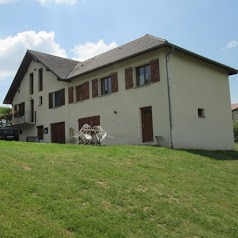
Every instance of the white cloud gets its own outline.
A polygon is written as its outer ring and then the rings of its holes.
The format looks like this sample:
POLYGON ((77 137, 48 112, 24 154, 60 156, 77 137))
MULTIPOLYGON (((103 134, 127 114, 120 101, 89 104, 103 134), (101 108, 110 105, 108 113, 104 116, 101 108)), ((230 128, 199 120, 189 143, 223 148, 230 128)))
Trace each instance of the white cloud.
POLYGON ((233 48, 238 47, 238 41, 234 40, 229 42, 228 43, 226 46, 226 48, 233 48))
POLYGON ((8 4, 16 1, 14 0, 0 0, 0 4, 8 4))
POLYGON ((57 4, 63 4, 72 5, 76 3, 78 1, 76 0, 36 0, 42 5, 57 4))
POLYGON ((97 55, 117 47, 117 45, 114 41, 107 45, 103 40, 100 40, 96 43, 94 43, 88 42, 84 44, 79 44, 75 46, 72 50, 75 55, 76 56, 72 58, 75 60, 83 61, 93 57, 97 55))
POLYGON ((0 40, 0 81, 8 77, 13 77, 15 74, 25 54, 27 49, 30 49, 47 53, 63 57, 67 57, 66 51, 60 47, 60 45, 55 42, 55 32, 47 32, 43 31, 39 32, 31 31, 26 31, 18 34, 14 36, 9 36, 6 38, 0 40))

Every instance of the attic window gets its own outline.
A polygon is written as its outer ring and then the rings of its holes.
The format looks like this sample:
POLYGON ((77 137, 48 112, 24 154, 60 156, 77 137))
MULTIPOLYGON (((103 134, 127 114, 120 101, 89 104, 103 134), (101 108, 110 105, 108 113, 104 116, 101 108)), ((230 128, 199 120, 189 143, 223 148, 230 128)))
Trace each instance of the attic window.
POLYGON ((38 91, 42 91, 43 89, 43 71, 41 67, 38 71, 38 91))
POLYGON ((33 93, 34 84, 33 83, 34 77, 33 79, 33 74, 32 72, 29 76, 29 94, 32 95, 33 93))

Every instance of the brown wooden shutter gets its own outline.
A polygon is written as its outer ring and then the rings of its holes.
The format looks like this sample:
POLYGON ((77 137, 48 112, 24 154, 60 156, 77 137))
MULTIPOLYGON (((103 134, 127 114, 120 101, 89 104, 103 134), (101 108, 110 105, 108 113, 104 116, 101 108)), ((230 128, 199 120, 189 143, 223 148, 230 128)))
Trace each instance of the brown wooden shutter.
POLYGON ((68 103, 71 104, 69 103, 74 103, 74 98, 73 91, 73 87, 74 86, 68 88, 68 103))
POLYGON ((65 105, 65 89, 62 89, 61 92, 60 96, 61 94, 61 105, 65 105))
POLYGON ((84 100, 89 99, 89 81, 87 82, 85 82, 83 86, 83 98, 84 100))
POLYGON ((49 93, 49 108, 53 108, 53 93, 49 93))
POLYGON ((126 89, 134 88, 133 87, 133 68, 131 67, 126 69, 125 70, 125 85, 126 89))
POLYGON ((82 100, 81 95, 81 85, 77 86, 76 87, 76 101, 78 101, 82 100))
POLYGON ((17 117, 18 112, 17 107, 17 105, 14 105, 14 118, 17 117))
POLYGON ((118 92, 118 77, 117 72, 113 73, 112 72, 111 76, 112 90, 111 91, 112 93, 117 92, 118 92))
POLYGON ((94 79, 93 81, 92 79, 92 96, 93 98, 98 96, 98 79, 94 79))
POLYGON ((150 70, 151 78, 151 82, 155 82, 160 81, 159 67, 159 63, 158 59, 157 59, 150 61, 150 70))

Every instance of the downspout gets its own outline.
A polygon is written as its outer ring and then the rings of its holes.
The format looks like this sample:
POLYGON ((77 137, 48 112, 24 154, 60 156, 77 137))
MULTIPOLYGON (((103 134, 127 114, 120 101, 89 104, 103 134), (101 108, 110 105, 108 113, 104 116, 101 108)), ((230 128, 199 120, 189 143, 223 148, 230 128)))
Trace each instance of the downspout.
POLYGON ((169 115, 169 126, 170 130, 169 128, 170 136, 170 148, 174 149, 173 140, 173 132, 172 134, 173 126, 172 115, 171 96, 171 91, 170 78, 169 65, 169 61, 172 56, 172 54, 174 51, 174 46, 172 46, 172 50, 167 54, 166 54, 165 58, 166 60, 166 68, 167 84, 168 99, 169 115))

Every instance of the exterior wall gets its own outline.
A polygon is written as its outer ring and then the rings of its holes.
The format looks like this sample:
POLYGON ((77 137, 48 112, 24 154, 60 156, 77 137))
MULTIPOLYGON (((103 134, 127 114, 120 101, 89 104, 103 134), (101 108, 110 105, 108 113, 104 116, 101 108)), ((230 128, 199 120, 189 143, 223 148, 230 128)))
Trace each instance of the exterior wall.
MULTIPOLYGON (((169 135, 168 131, 169 125, 168 115, 166 81, 165 60, 164 53, 157 51, 158 52, 149 53, 145 55, 136 57, 123 62, 119 63, 77 79, 73 81, 71 86, 76 86, 86 81, 90 80, 90 99, 80 102, 75 102, 74 104, 70 104, 69 127, 75 129, 73 130, 78 131, 78 119, 81 118, 100 115, 100 123, 103 129, 110 135, 116 138, 115 143, 120 144, 142 144, 142 130, 140 108, 152 106, 154 136, 158 135, 164 137, 162 142, 164 146, 169 146, 169 135), (152 83, 148 85, 140 87, 133 86, 134 88, 126 90, 125 87, 125 69, 133 66, 134 86, 136 77, 135 67, 147 64, 152 60, 158 58, 159 58, 160 68, 160 82, 152 83), (96 78, 99 79, 99 86, 100 84, 100 79, 109 75, 114 72, 118 72, 118 92, 93 98, 92 97, 92 80, 96 78), (115 115, 114 111, 118 111, 115 115)), ((158 142, 154 140, 155 145, 158 142)))
POLYGON ((51 142, 50 124, 52 123, 64 121, 67 119, 68 111, 67 104, 58 108, 52 109, 49 110, 49 93, 59 90, 66 87, 68 83, 57 80, 56 76, 45 68, 42 64, 32 61, 22 81, 19 89, 16 93, 13 102, 13 109, 15 104, 19 104, 20 103, 25 102, 25 111, 28 112, 30 111, 30 100, 34 98, 34 109, 36 112, 36 119, 35 124, 32 125, 27 123, 14 125, 16 127, 20 130, 22 130, 22 134, 20 134, 20 141, 26 141, 26 136, 37 136, 37 127, 42 125, 46 128, 48 128, 48 134, 44 134, 44 142, 51 142), (43 90, 39 92, 38 89, 38 69, 43 68, 43 90), (29 93, 29 77, 30 73, 34 73, 34 92, 31 96, 29 93), (39 97, 42 96, 43 100, 43 104, 39 106, 39 97))
POLYGON ((238 109, 236 109, 232 111, 232 114, 233 124, 238 123, 238 109))
MULTIPOLYGON (((38 63, 32 61, 22 82, 20 88, 20 92, 17 92, 14 98, 13 105, 25 102, 25 110, 30 111, 30 99, 34 99, 34 105, 36 113, 36 121, 35 125, 25 124, 14 125, 24 133, 20 135, 20 141, 26 141, 26 136, 37 136, 37 126, 41 126, 48 127, 49 133, 44 135, 44 142, 51 142, 50 124, 65 121, 65 127, 66 143, 71 143, 72 141, 70 133, 73 129, 75 135, 78 131, 78 119, 93 116, 99 115, 102 128, 110 135, 116 138, 115 144, 142 144, 142 134, 141 115, 140 108, 151 106, 153 118, 153 132, 154 136, 158 135, 163 137, 162 145, 169 147, 169 135, 168 130, 169 126, 168 113, 168 108, 165 103, 167 99, 165 62, 164 53, 160 51, 156 51, 139 56, 97 71, 82 77, 77 78, 70 83, 58 81, 55 75, 48 71, 43 66, 43 91, 38 92, 38 69, 42 68, 42 64, 38 63), (126 90, 125 87, 125 69, 129 67, 133 67, 134 85, 136 85, 136 76, 135 67, 146 64, 159 57, 160 70, 160 82, 152 83, 151 84, 126 90), (97 78, 100 84, 100 79, 109 75, 114 72, 118 72, 118 92, 107 95, 103 95, 92 99, 92 80, 97 78), (74 93, 76 92, 75 87, 89 80, 90 98, 86 100, 68 104, 68 87, 74 86, 74 93), (65 105, 57 108, 49 109, 49 93, 62 89, 65 88, 65 105), (29 74, 34 72, 34 94, 29 96, 29 74), (39 97, 43 96, 43 105, 39 106, 39 97), (116 115, 113 111, 117 111, 116 115)), ((153 144, 157 144, 155 138, 153 144)), ((100 86, 99 87, 99 95, 100 93, 100 86)))
MULTIPOLYGON (((48 134, 44 134, 44 138, 43 142, 51 142, 51 123, 65 122, 65 129, 66 143, 72 143, 70 132, 78 133, 78 119, 88 117, 99 115, 102 128, 110 135, 116 138, 115 144, 142 144, 141 108, 151 106, 153 117, 153 136, 162 136, 162 146, 170 147, 170 136, 169 113, 167 86, 167 76, 165 55, 168 53, 160 49, 143 54, 77 78, 69 82, 58 81, 55 75, 49 71, 40 63, 32 61, 24 78, 14 98, 13 105, 25 102, 25 110, 30 112, 30 99, 34 99, 34 108, 36 112, 36 120, 35 124, 19 124, 15 126, 21 131, 20 140, 25 142, 27 136, 37 136, 37 126, 43 126, 48 129, 48 134), (146 64, 155 59, 159 59, 160 71, 160 81, 143 86, 125 90, 125 69, 133 66, 134 85, 136 85, 136 67, 146 64), (118 92, 113 93, 92 98, 92 80, 97 78, 99 83, 99 95, 100 93, 100 79, 108 76, 113 72, 118 72, 118 92), (49 93, 62 89, 65 88, 65 105, 53 109, 49 109, 49 93), (89 80, 90 98, 87 100, 76 102, 75 87, 89 80), (38 92, 38 69, 43 68, 43 91, 38 92), (34 72, 34 94, 29 96, 29 74, 34 72), (74 103, 68 104, 68 88, 74 85, 74 103), (39 105, 39 97, 43 96, 43 105, 39 105)), ((219 68, 178 52, 174 52, 172 57, 169 61, 169 77, 171 84, 171 102, 173 129, 172 130, 174 148, 209 149, 215 150, 220 149, 227 150, 234 149, 232 122, 230 110, 230 99, 227 73, 219 68), (198 108, 204 109, 205 113, 205 118, 198 118, 198 108)), ((158 142, 154 138, 153 145, 158 142)))
POLYGON ((171 84, 173 123, 173 138, 174 148, 208 149, 211 150, 229 150, 234 149, 234 142, 232 126, 232 120, 230 110, 230 103, 229 84, 227 74, 228 73, 219 68, 182 53, 175 52, 169 62, 171 84), (205 114, 205 118, 198 118, 198 108, 204 109, 205 114))

